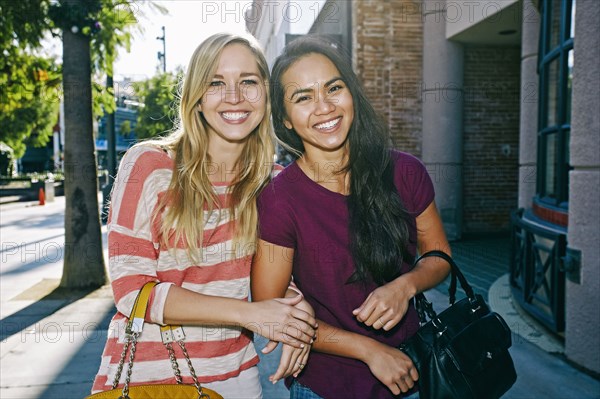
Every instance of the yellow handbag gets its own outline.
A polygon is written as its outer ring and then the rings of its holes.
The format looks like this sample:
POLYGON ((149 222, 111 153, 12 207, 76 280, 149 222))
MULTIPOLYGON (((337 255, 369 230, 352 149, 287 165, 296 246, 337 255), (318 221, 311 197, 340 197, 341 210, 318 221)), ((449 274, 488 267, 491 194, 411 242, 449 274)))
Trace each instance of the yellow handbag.
POLYGON ((129 386, 133 365, 137 341, 142 332, 147 307, 151 291, 157 282, 148 282, 141 289, 135 301, 126 329, 125 342, 116 374, 113 383, 112 389, 87 396, 85 399, 224 399, 221 395, 214 391, 201 386, 198 380, 184 343, 185 335, 182 326, 168 325, 161 327, 161 336, 170 358, 177 384, 164 384, 129 386), (178 343, 186 359, 194 385, 183 384, 179 368, 172 345, 173 341, 178 343), (129 357, 125 383, 122 389, 117 389, 124 366, 125 360, 129 348, 129 357))

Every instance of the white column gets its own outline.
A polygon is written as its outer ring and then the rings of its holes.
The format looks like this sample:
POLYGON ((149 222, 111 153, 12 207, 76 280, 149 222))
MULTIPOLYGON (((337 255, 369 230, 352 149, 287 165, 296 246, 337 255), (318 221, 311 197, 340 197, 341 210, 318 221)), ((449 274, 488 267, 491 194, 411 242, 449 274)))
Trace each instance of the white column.
POLYGON ((574 65, 571 136, 570 147, 570 163, 573 169, 570 173, 569 206, 568 247, 581 252, 581 261, 579 283, 567 280, 566 293, 566 316, 565 347, 567 357, 586 368, 595 372, 600 373, 600 313, 598 307, 600 300, 600 250, 598 244, 600 233, 600 206, 597 201, 600 196, 600 124, 600 98, 600 77, 598 71, 598 59, 600 59, 600 37, 598 30, 600 19, 600 1, 585 0, 577 2, 574 47, 574 65))
POLYGON ((537 156, 538 105, 539 77, 537 70, 540 23, 540 15, 532 0, 523 0, 523 15, 529 16, 522 21, 521 66, 520 120, 519 169, 518 208, 531 208, 533 198, 536 192, 537 156))
POLYGON ((428 1, 424 0, 422 4, 424 25, 423 30, 423 68, 422 101, 423 116, 422 129, 422 158, 433 180, 436 192, 436 204, 441 215, 446 233, 450 240, 460 239, 462 229, 462 199, 463 161, 462 157, 463 137, 463 45, 446 40, 446 7, 428 7, 428 1))

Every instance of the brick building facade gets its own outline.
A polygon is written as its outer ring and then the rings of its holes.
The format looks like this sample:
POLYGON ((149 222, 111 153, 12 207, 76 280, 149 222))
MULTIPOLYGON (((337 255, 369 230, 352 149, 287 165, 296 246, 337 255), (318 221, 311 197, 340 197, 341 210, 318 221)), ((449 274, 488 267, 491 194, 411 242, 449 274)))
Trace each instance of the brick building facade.
POLYGON ((513 47, 497 47, 469 46, 465 48, 464 75, 464 91, 463 194, 464 208, 463 232, 485 232, 497 230, 506 231, 510 228, 507 216, 517 203, 518 181, 519 108, 520 64, 520 49, 513 47))
POLYGON ((422 65, 423 25, 419 14, 407 14, 404 2, 397 1, 385 2, 373 0, 352 2, 352 13, 354 20, 353 55, 355 70, 375 108, 386 121, 391 133, 395 147, 421 157, 421 130, 422 118, 421 99, 422 65))

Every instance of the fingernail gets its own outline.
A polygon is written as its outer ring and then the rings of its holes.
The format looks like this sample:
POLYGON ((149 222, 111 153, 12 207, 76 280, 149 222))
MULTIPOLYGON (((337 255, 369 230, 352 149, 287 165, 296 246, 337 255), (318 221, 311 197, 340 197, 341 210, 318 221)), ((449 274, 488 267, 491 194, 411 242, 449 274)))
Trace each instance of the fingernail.
POLYGON ((273 380, 272 383, 273 385, 277 383, 279 381, 277 380, 273 380))
POLYGON ((314 339, 311 339, 310 344, 313 344, 314 343, 314 339))
POLYGON ((304 348, 305 346, 305 345, 303 342, 301 345, 301 348, 304 348))

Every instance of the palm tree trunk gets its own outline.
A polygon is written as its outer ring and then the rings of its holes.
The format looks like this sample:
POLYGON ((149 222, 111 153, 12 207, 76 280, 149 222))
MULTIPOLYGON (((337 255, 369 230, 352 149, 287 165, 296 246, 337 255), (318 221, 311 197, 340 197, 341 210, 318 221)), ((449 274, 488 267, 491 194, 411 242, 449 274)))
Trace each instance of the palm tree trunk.
POLYGON ((90 40, 88 36, 65 29, 63 33, 63 69, 65 136, 64 160, 66 209, 65 216, 65 247, 63 273, 60 286, 64 288, 77 289, 100 287, 106 283, 106 274, 102 248, 102 242, 98 196, 97 168, 93 130, 91 73, 90 40))

